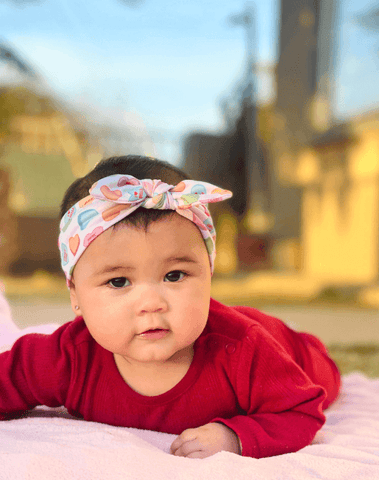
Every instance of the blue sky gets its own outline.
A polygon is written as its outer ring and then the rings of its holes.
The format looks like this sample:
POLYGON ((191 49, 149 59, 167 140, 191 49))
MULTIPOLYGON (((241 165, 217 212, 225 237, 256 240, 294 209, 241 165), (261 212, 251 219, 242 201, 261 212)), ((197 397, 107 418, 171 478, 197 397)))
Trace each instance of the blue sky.
MULTIPOLYGON (((0 3, 1 30, 3 39, 10 42, 43 74, 54 90, 71 102, 86 101, 96 106, 115 107, 139 113, 149 130, 159 129, 177 135, 192 129, 214 130, 222 126, 222 116, 219 107, 219 99, 228 94, 242 75, 244 63, 244 32, 242 28, 230 26, 228 19, 231 15, 241 13, 245 4, 231 0, 194 0, 190 2, 174 0, 144 0, 138 8, 130 8, 118 0, 93 0, 89 1, 65 0, 42 0, 23 7, 16 7, 9 2, 0 3)), ((259 58, 271 62, 276 56, 277 16, 275 0, 268 0, 260 3, 257 9, 258 22, 259 58)))
MULTIPOLYGON (((193 130, 216 130, 224 127, 219 101, 231 93, 243 74, 244 62, 244 33, 242 27, 233 27, 228 20, 230 16, 242 12, 246 3, 233 0, 143 0, 138 7, 130 8, 119 0, 42 0, 17 7, 9 0, 0 2, 1 39, 10 43, 44 76, 52 89, 70 103, 87 103, 100 108, 115 108, 137 113, 154 137, 154 131, 162 131, 175 140, 183 133, 193 130)), ((378 76, 379 70, 379 34, 365 31, 353 21, 355 13, 376 4, 376 0, 340 0, 340 28, 333 34, 340 49, 336 64, 339 77, 337 82, 336 109, 339 116, 345 116, 369 107, 379 100, 378 76)), ((257 57, 259 61, 271 63, 277 61, 279 9, 277 0, 256 0, 257 34, 257 57)), ((266 76, 261 78, 258 91, 259 101, 267 101, 272 93, 270 79, 266 76)), ((167 154, 178 155, 176 148, 167 154)))
POLYGON ((337 54, 336 59, 336 90, 335 109, 337 116, 343 118, 379 107, 379 31, 372 30, 363 28, 358 20, 361 15, 375 8, 379 9, 379 0, 340 0, 338 10, 339 16, 338 28, 335 34, 335 38, 337 54))

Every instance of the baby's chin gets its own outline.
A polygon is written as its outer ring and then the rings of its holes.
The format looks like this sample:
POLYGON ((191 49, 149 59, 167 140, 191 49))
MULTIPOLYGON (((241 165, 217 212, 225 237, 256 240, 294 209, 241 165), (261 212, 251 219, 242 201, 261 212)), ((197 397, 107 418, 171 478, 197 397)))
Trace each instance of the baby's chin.
POLYGON ((142 365, 146 367, 163 365, 169 363, 174 364, 187 363, 192 361, 194 353, 194 345, 192 342, 191 344, 177 350, 168 348, 166 349, 159 346, 151 348, 141 348, 136 352, 129 352, 125 355, 121 355, 127 363, 133 364, 133 363, 142 365))

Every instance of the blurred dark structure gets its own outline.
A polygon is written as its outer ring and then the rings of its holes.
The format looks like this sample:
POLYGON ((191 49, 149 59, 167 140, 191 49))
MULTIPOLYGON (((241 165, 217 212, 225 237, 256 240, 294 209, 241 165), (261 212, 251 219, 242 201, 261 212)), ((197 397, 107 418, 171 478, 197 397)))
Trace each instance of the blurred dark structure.
MULTIPOLYGON (((288 266, 272 255, 271 247, 291 243, 294 249, 298 248, 300 233, 300 213, 301 189, 286 179, 285 157, 293 157, 298 149, 313 138, 314 130, 308 109, 317 90, 318 42, 320 11, 320 1, 314 0, 281 0, 280 47, 279 61, 275 71, 277 90, 277 98, 274 106, 262 106, 257 103, 255 75, 259 67, 256 63, 254 32, 252 33, 254 14, 248 4, 246 11, 239 17, 246 30, 247 71, 237 92, 239 108, 234 118, 228 120, 228 131, 219 135, 197 133, 187 136, 184 147, 185 169, 194 177, 202 178, 230 189, 235 193, 229 203, 232 211, 238 218, 238 235, 237 248, 239 260, 239 269, 252 269, 288 266)), ((299 258, 292 261, 292 269, 300 268, 299 258)), ((289 160, 288 169, 293 164, 289 160)))
MULTIPOLYGON (((247 3, 245 9, 242 13, 230 17, 231 24, 244 27, 246 46, 246 52, 245 73, 233 96, 236 97, 237 113, 230 115, 231 109, 226 99, 224 106, 225 119, 228 125, 227 131, 220 135, 215 135, 198 133, 191 135, 186 139, 184 147, 185 168, 193 178, 200 178, 232 190, 235 195, 228 203, 232 213, 237 217, 239 225, 239 234, 237 240, 238 257, 240 269, 249 269, 252 264, 264 268, 268 266, 268 258, 266 251, 269 241, 265 231, 253 231, 244 219, 252 211, 267 212, 269 205, 270 176, 267 152, 265 146, 260 139, 257 125, 258 121, 258 112, 256 102, 256 37, 254 4, 247 3)), ((215 214, 217 223, 218 213, 227 207, 217 207, 215 214)))
POLYGON ((292 150, 296 150, 298 146, 310 141, 313 135, 313 128, 309 114, 309 105, 317 89, 318 41, 318 32, 320 12, 320 0, 304 0, 300 2, 291 0, 281 0, 280 52, 279 61, 277 67, 277 95, 276 108, 278 113, 284 117, 285 121, 287 141, 292 150))
MULTIPOLYGON (((271 185, 269 170, 267 144, 262 139, 260 133, 254 134, 254 149, 260 154, 253 157, 258 160, 252 169, 248 159, 252 148, 248 149, 251 136, 251 123, 252 111, 256 107, 245 103, 240 116, 236 120, 234 128, 224 134, 217 135, 198 133, 188 136, 184 145, 185 170, 194 178, 198 178, 231 190, 233 194, 227 205, 217 205, 213 212, 217 223, 218 216, 226 211, 235 216, 239 223, 239 234, 237 240, 237 245, 239 264, 239 269, 262 268, 268 268, 269 263, 268 251, 271 239, 263 232, 252 232, 244 222, 245 218, 253 199, 250 193, 252 182, 256 187, 256 191, 264 193, 265 208, 269 206, 271 185)), ((270 116, 269 109, 263 109, 255 114, 259 122, 259 112, 263 124, 265 115, 270 116)))
MULTIPOLYGON (((293 173, 296 164, 294 160, 302 147, 312 140, 315 133, 311 115, 311 106, 317 92, 319 75, 321 43, 325 42, 320 41, 320 25, 321 3, 333 3, 332 1, 308 0, 297 1, 293 0, 281 0, 280 42, 279 59, 277 66, 276 73, 277 96, 275 105, 274 130, 271 142, 269 146, 271 157, 271 167, 275 173, 273 177, 274 184, 271 190, 271 211, 275 220, 270 233, 277 245, 284 244, 292 239, 293 245, 300 245, 301 203, 302 188, 292 181, 293 173)), ((330 52, 330 45, 322 45, 322 50, 327 56, 330 52)), ((331 35, 326 29, 321 33, 327 37, 331 35)), ((296 269, 301 267, 299 258, 295 265, 296 269)))
MULTIPOLYGON (((193 178, 203 179, 233 191, 234 196, 228 201, 234 213, 239 216, 243 216, 246 210, 248 198, 247 194, 248 188, 248 181, 246 155, 245 149, 246 141, 246 130, 241 125, 237 135, 233 132, 227 133, 223 135, 217 135, 198 133, 193 134, 186 140, 184 148, 184 154, 186 161, 185 166, 185 170, 191 174, 193 178), (232 162, 228 161, 231 157, 235 160, 232 162)), ((244 123, 243 117, 239 123, 244 123)))

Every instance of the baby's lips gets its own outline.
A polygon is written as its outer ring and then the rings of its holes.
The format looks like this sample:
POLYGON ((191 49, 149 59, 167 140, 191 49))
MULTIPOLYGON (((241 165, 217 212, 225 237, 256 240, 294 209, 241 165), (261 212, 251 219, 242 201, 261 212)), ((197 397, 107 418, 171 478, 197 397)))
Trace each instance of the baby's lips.
POLYGON ((161 339, 165 337, 169 331, 168 329, 160 328, 151 328, 153 329, 148 329, 138 334, 138 336, 152 340, 157 340, 161 339))
POLYGON ((154 331, 160 331, 160 330, 164 331, 168 331, 169 330, 161 327, 155 327, 157 328, 151 328, 147 329, 141 333, 144 333, 154 331))
POLYGON ((158 327, 153 327, 147 328, 144 330, 139 332, 139 334, 143 334, 148 332, 159 331, 169 331, 169 328, 168 328, 157 326, 158 327))

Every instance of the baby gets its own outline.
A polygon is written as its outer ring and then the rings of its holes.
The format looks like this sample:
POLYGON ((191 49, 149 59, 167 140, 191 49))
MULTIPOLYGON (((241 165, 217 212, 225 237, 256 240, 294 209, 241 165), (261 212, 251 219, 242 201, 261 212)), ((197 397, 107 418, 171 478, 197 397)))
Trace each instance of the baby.
POLYGON ((204 458, 222 450, 257 458, 297 451, 310 443, 325 421, 323 411, 338 395, 340 380, 339 372, 320 341, 311 335, 293 331, 282 322, 249 307, 228 307, 210 298, 215 249, 215 232, 207 204, 230 198, 232 193, 205 182, 189 180, 186 174, 168 163, 145 157, 126 156, 103 160, 86 176, 75 181, 66 192, 61 207, 62 218, 59 245, 75 320, 60 327, 51 335, 29 334, 19 339, 10 350, 0 355, 0 419, 13 418, 38 405, 65 406, 71 414, 84 419, 113 425, 160 431, 178 435, 171 446, 171 454, 195 458, 204 458))

